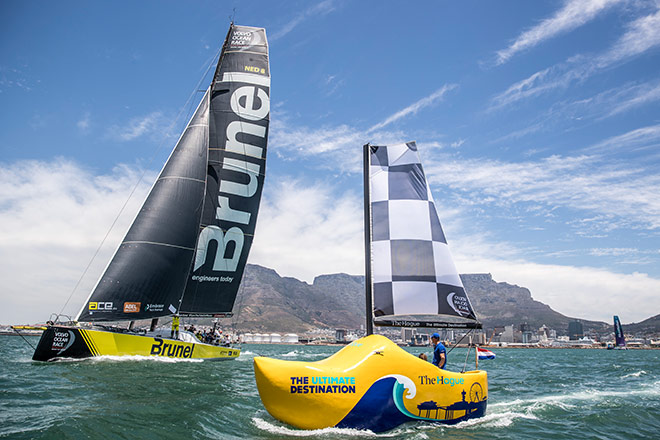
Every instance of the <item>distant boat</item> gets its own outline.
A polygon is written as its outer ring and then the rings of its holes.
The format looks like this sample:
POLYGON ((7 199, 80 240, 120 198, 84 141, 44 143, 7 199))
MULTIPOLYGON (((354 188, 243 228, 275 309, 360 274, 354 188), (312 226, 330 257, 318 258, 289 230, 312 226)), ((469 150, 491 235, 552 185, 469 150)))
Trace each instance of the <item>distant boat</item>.
POLYGON ((627 350, 625 338, 621 324, 618 316, 614 315, 614 325, 615 343, 614 345, 608 344, 608 349, 621 350, 627 350))
POLYGON ((49 322, 32 357, 37 361, 110 355, 126 356, 131 355, 199 359, 234 359, 240 354, 240 349, 202 343, 190 332, 182 331, 172 339, 170 329, 156 331, 158 319, 165 316, 224 317, 231 315, 253 238, 264 178, 269 115, 270 73, 265 29, 235 25, 231 23, 212 81, 122 242, 73 322, 63 323, 60 316, 49 322), (133 321, 151 319, 150 331, 132 331, 133 321), (131 322, 126 329, 101 324, 120 321, 131 322))
POLYGON ((273 417, 297 428, 318 429, 329 427, 368 429, 375 432, 387 431, 407 421, 422 420, 452 424, 485 414, 488 397, 487 373, 483 371, 453 372, 441 369, 407 352, 385 337, 373 334, 373 326, 456 328, 468 329, 481 328, 451 257, 415 142, 390 146, 364 145, 365 248, 367 336, 353 342, 330 357, 317 362, 298 362, 256 357, 254 363, 257 386, 263 405, 273 417))

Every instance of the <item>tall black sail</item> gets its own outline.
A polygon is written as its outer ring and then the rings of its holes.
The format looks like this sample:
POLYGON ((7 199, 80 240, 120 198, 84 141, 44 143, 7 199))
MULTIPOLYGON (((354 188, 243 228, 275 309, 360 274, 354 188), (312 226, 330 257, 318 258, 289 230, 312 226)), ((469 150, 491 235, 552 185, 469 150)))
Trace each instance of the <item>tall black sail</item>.
POLYGON ((233 307, 253 239, 264 179, 270 103, 270 78, 267 41, 265 29, 232 25, 225 41, 211 87, 209 121, 209 156, 204 207, 195 256, 181 305, 181 313, 192 315, 230 314, 233 307))
POLYGON ((424 173, 415 142, 388 146, 365 146, 365 173, 368 173, 365 212, 368 250, 367 261, 371 279, 367 281, 373 294, 373 308, 374 324, 384 326, 425 327, 481 328, 475 314, 454 264, 437 213, 434 201, 424 173))
POLYGON ((207 170, 209 93, 207 92, 180 138, 123 241, 77 317, 77 321, 109 321, 142 319, 170 315, 178 311, 179 302, 188 277, 194 253, 202 210, 207 170))

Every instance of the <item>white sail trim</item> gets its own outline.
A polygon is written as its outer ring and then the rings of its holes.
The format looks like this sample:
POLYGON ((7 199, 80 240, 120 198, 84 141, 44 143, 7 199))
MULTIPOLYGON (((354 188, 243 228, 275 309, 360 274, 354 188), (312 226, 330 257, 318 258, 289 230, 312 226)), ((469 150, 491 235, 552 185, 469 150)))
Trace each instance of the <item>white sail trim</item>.
POLYGON ((223 75, 222 82, 234 82, 247 83, 264 86, 266 87, 270 87, 270 77, 251 73, 237 72, 225 72, 223 75))

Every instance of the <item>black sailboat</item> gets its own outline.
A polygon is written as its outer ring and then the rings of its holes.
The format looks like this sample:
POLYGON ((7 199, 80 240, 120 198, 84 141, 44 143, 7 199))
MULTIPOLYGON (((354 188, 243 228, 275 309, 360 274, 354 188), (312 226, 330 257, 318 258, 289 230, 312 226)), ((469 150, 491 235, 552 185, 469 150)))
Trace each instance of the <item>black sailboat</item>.
POLYGON ((128 232, 74 321, 66 324, 48 323, 32 359, 43 361, 58 358, 79 358, 103 355, 135 355, 209 359, 230 359, 239 356, 239 349, 202 343, 190 333, 180 332, 178 337, 169 339, 170 333, 153 331, 158 318, 168 316, 231 316, 253 238, 264 180, 270 104, 270 77, 267 40, 265 29, 232 24, 226 37, 212 81, 173 150, 128 232), (152 331, 141 333, 100 325, 109 322, 144 320, 152 319, 152 331))

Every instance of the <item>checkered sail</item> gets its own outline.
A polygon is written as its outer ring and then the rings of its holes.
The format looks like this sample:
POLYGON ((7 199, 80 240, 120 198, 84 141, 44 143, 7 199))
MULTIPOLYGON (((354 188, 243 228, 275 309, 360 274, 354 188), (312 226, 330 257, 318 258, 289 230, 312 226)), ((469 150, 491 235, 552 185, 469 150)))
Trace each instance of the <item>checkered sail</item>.
MULTIPOLYGON (((439 326, 416 320, 414 315, 444 315, 477 320, 454 264, 439 220, 431 192, 426 180, 415 142, 390 146, 369 146, 369 177, 371 272, 373 287, 373 308, 375 317, 412 316, 406 319, 406 324, 416 326, 439 326)), ((402 325, 399 321, 375 320, 376 325, 402 325)))

